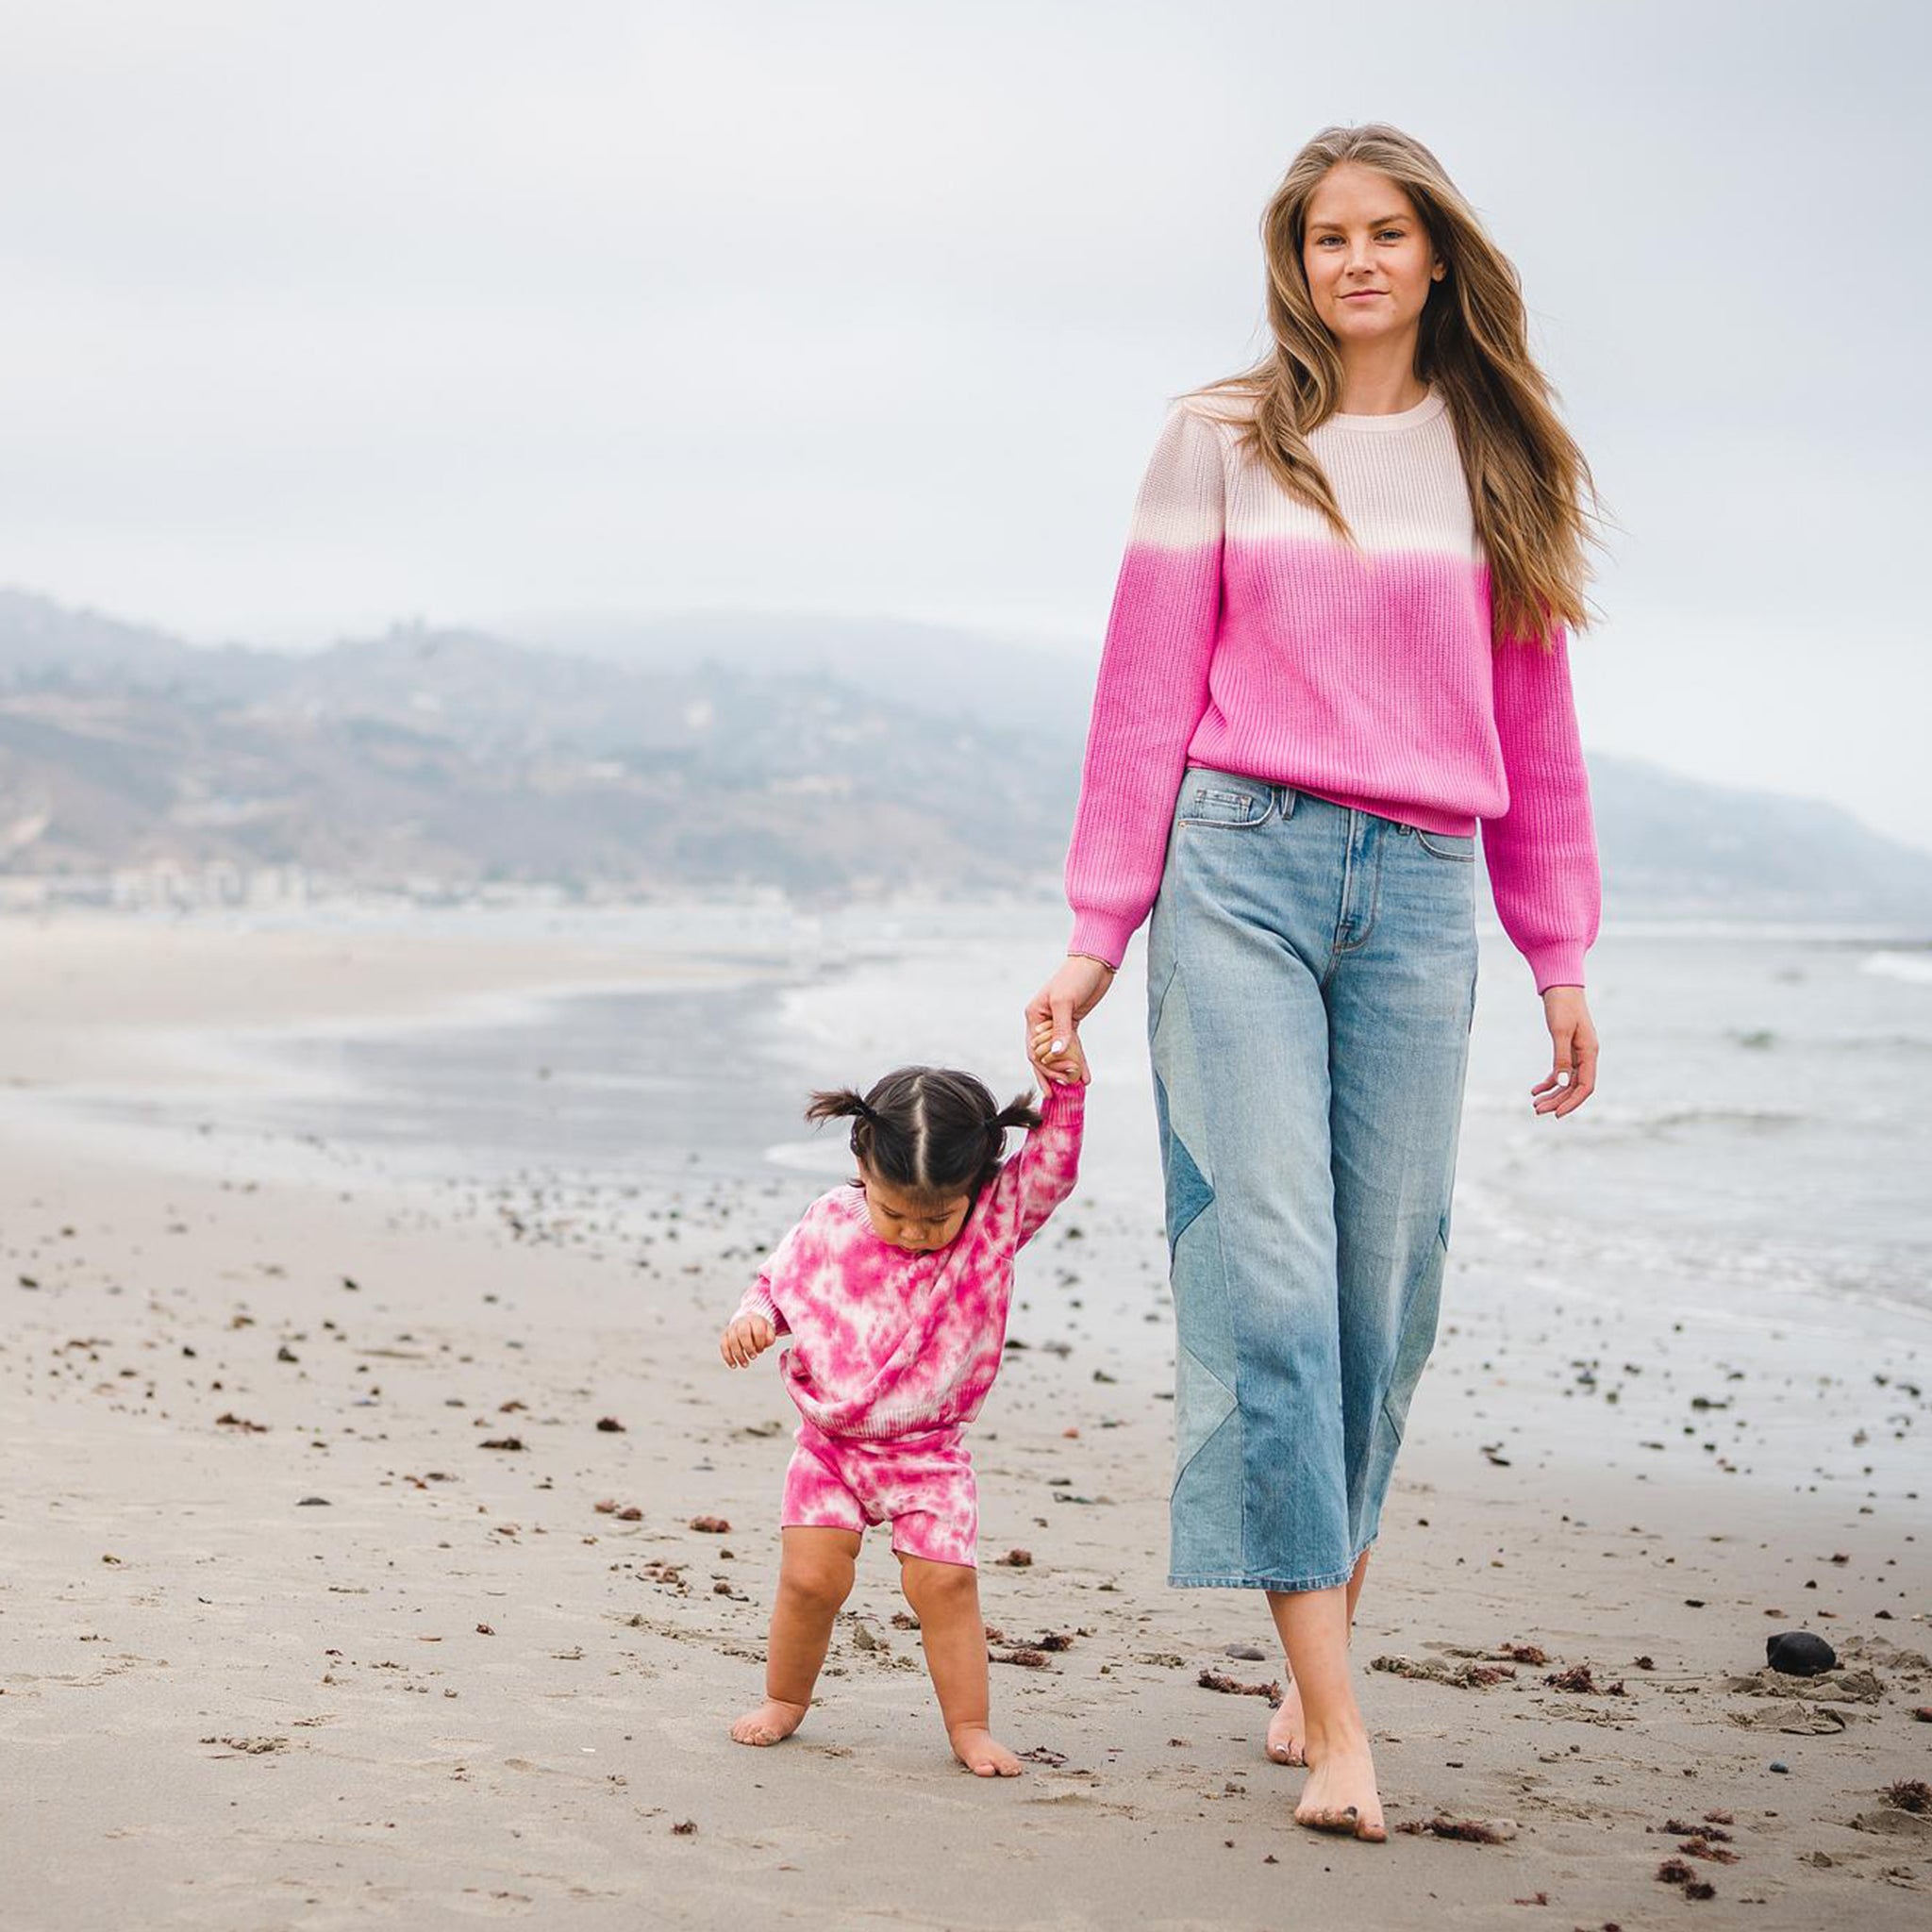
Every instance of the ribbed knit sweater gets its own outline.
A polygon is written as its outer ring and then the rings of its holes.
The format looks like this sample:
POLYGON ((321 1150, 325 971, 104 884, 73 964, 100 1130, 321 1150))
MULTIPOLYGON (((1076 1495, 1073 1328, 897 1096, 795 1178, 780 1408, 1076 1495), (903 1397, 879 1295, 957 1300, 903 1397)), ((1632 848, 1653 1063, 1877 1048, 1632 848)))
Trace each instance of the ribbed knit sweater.
POLYGON ((1469 836, 1478 827, 1499 920, 1543 988, 1583 984, 1583 958, 1599 929, 1600 884, 1588 788, 1572 693, 1567 639, 1492 645, 1490 587, 1447 403, 1433 390, 1420 405, 1393 415, 1332 417, 1307 437, 1359 547, 1351 548, 1239 444, 1230 397, 1187 397, 1170 409, 1140 492, 1103 652, 1065 879, 1074 922, 1069 949, 1118 963, 1158 893, 1174 802, 1188 766, 1236 771, 1435 832, 1469 836))
POLYGON ((801 1415, 829 1434, 880 1440, 965 1424, 977 1414, 1001 1363, 1017 1254, 1075 1186, 1087 1090, 1079 1083, 1049 1083, 1041 1105, 1041 1124, 982 1190, 957 1236, 942 1248, 917 1253, 889 1242, 874 1232, 862 1191, 846 1183, 818 1197, 764 1263, 736 1312, 764 1316, 791 1342, 781 1357, 781 1375, 801 1415))

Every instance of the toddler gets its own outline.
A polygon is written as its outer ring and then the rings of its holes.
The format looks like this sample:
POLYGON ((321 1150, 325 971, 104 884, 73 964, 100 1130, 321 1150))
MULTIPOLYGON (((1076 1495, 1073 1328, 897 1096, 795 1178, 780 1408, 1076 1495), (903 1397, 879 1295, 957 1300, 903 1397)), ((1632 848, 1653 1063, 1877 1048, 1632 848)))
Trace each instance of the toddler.
POLYGON ((911 1066, 885 1075, 862 1097, 853 1090, 815 1093, 807 1119, 849 1118, 858 1177, 821 1195, 774 1251, 722 1336, 725 1363, 741 1368, 785 1335, 780 1373, 802 1417, 783 1491, 781 1568, 769 1641, 765 1701, 731 1726, 737 1742, 769 1746, 791 1735, 807 1714, 837 1613, 851 1590, 863 1529, 888 1520, 953 1752, 976 1775, 1019 1775, 1020 1760, 991 1736, 987 1648, 976 1584, 976 1491, 962 1429, 978 1412, 1000 1366, 1017 1253, 1074 1189, 1082 1129, 1086 1068, 1076 1044, 1046 1040, 1043 1027, 1032 1049, 1049 1082, 1039 1110, 1024 1096, 1001 1109, 981 1081, 958 1071, 911 1066), (1007 1131, 1029 1128, 1021 1152, 1003 1161, 1007 1131))

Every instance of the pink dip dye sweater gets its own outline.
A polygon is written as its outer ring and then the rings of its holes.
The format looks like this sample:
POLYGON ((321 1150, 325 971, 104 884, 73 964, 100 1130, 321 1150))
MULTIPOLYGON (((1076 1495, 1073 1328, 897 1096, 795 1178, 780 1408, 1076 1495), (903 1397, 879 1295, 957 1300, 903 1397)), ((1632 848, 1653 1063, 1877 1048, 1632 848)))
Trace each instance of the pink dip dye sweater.
POLYGON ((1291 497, 1257 459, 1238 450, 1231 398, 1185 398, 1170 410, 1140 493, 1100 669, 1065 884, 1075 920, 1069 949, 1118 963, 1158 892, 1174 804, 1187 766, 1233 770, 1438 833, 1470 836, 1478 827, 1500 922, 1544 987, 1583 984, 1583 957, 1598 932, 1601 888, 1564 635, 1549 650, 1515 641, 1492 648, 1490 591, 1451 417, 1439 391, 1391 416, 1333 416, 1307 438, 1360 547, 1342 544, 1316 511, 1291 497))
POLYGON ((781 1374, 801 1414, 828 1433, 877 1440, 968 1423, 976 1415, 1000 1366, 1017 1253, 1074 1188, 1084 1117, 1085 1087, 1053 1084, 1041 1103, 1042 1124, 982 1191, 957 1238, 943 1248, 922 1254, 901 1249, 873 1233, 861 1190, 845 1183, 819 1197, 778 1245, 740 1304, 739 1315, 762 1314, 792 1341, 781 1358, 781 1374))

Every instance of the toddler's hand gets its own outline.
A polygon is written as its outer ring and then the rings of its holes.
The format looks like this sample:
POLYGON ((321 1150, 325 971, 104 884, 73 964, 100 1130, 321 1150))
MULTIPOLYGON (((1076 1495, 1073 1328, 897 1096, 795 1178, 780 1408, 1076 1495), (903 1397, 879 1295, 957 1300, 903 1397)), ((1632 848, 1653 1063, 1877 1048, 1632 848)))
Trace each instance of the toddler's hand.
POLYGON ((742 1315, 728 1324, 722 1336, 720 1347, 722 1358, 729 1367, 745 1367, 774 1342, 775 1333, 773 1324, 763 1315, 742 1315))
POLYGON ((1041 1022, 1033 1027, 1029 1042, 1030 1057, 1037 1067, 1055 1082, 1086 1084, 1091 1077, 1079 1038, 1056 1038, 1051 1022, 1041 1022))

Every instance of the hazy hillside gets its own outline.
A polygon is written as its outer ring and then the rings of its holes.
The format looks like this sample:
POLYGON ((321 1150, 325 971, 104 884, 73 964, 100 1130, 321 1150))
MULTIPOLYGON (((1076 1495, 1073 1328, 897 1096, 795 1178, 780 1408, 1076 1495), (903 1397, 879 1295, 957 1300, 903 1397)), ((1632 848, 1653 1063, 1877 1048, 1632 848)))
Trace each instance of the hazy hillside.
POLYGON ((988 734, 971 719, 934 717, 824 675, 719 667, 648 673, 537 651, 473 632, 406 630, 306 656, 244 651, 195 652, 159 634, 52 608, 14 593, 0 604, 0 870, 87 874, 157 863, 300 866, 375 883, 523 880, 647 890, 740 884, 834 892, 919 882, 975 891, 1009 886, 1052 872, 1070 809, 1073 782, 1063 747, 1036 732, 988 734))
MULTIPOLYGON (((151 629, 0 591, 0 874, 91 876, 150 865, 288 867, 374 885, 459 888, 503 879, 628 892, 762 885, 829 895, 914 884, 938 889, 1054 888, 1074 800, 1091 670, 928 626, 742 618, 696 625, 681 649, 661 625, 605 637, 606 656, 573 655, 470 631, 406 628, 310 655, 193 647, 151 629)), ((1932 857, 1897 845, 1828 806, 1714 788, 1661 769, 1603 757, 1591 761, 1607 885, 1618 911, 1921 923, 1932 930, 1932 857)))

